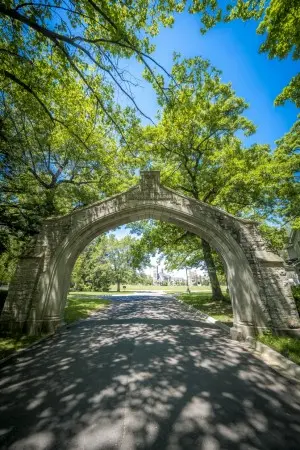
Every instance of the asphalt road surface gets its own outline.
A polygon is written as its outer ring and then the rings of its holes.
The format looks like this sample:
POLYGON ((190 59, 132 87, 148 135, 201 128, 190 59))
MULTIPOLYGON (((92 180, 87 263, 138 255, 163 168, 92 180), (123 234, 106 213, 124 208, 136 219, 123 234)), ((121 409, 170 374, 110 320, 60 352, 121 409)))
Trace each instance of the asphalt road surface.
POLYGON ((143 294, 139 296, 113 297, 114 303, 107 309, 59 333, 54 337, 0 366, 0 448, 19 450, 133 450, 140 449, 237 450, 300 449, 300 399, 299 386, 284 378, 228 338, 226 334, 214 325, 202 322, 177 301, 167 296, 143 294))

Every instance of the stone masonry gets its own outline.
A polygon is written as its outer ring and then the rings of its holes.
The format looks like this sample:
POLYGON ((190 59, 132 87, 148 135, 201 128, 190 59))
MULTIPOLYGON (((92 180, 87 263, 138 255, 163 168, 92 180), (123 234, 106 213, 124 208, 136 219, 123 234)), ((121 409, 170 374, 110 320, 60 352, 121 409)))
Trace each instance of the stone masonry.
POLYGON ((204 238, 221 256, 225 265, 234 315, 233 338, 240 338, 254 335, 258 332, 270 330, 278 334, 300 334, 300 324, 299 317, 287 278, 284 262, 280 257, 270 251, 260 234, 255 222, 237 218, 219 209, 180 194, 160 184, 160 175, 158 171, 143 171, 140 183, 127 191, 64 216, 46 220, 43 225, 32 246, 20 260, 14 277, 11 283, 7 299, 0 320, 0 329, 13 332, 18 331, 31 334, 53 331, 60 325, 75 261, 87 244, 100 234, 123 224, 149 218, 171 222, 204 238))

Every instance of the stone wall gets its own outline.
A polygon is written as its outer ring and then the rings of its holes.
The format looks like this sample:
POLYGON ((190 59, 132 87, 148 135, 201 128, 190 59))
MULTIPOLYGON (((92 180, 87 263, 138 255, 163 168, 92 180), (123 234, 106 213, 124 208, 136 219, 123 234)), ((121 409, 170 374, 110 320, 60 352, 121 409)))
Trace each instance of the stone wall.
POLYGON ((5 307, 0 319, 0 328, 7 330, 19 330, 34 333, 53 330, 59 325, 63 312, 73 266, 79 254, 92 239, 104 232, 123 224, 146 218, 152 218, 173 223, 200 236, 210 243, 220 254, 226 266, 234 314, 234 328, 231 334, 236 337, 252 335, 259 331, 270 329, 277 333, 297 332, 299 327, 299 318, 287 279, 283 260, 270 251, 260 234, 255 222, 237 218, 219 209, 187 197, 161 185, 158 171, 142 172, 141 182, 136 186, 123 193, 81 209, 62 217, 46 220, 32 247, 20 261, 14 278, 11 284, 5 307))

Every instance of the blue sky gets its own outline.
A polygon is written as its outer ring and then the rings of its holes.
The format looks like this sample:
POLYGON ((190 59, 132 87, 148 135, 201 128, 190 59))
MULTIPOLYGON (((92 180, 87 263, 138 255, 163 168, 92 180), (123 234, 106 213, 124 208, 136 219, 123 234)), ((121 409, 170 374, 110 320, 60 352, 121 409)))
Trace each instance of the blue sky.
MULTIPOLYGON (((259 54, 258 50, 263 37, 256 34, 256 25, 254 21, 248 22, 237 21, 226 24, 219 24, 205 35, 201 36, 199 17, 185 13, 177 16, 173 29, 162 29, 159 36, 155 38, 156 50, 154 56, 166 69, 170 69, 172 65, 172 55, 174 51, 179 52, 185 57, 201 56, 210 60, 214 66, 223 72, 223 80, 231 83, 237 94, 245 98, 250 105, 246 114, 257 126, 257 133, 246 141, 250 144, 253 142, 268 143, 274 148, 274 142, 290 129, 296 118, 298 112, 295 106, 290 102, 280 107, 274 107, 274 99, 280 93, 282 89, 299 70, 299 63, 288 59, 280 61, 268 59, 267 54, 259 54)), ((136 100, 143 111, 154 119, 157 108, 154 91, 146 82, 140 81, 142 87, 135 90, 136 100)), ((127 65, 128 71, 141 80, 141 69, 138 63, 131 61, 127 65)))
MULTIPOLYGON (((199 55, 210 60, 212 64, 223 72, 223 80, 231 83, 237 94, 245 98, 249 104, 246 114, 257 126, 257 133, 246 140, 249 145, 254 142, 270 144, 274 148, 274 142, 288 131, 295 121, 299 112, 293 104, 289 102, 280 107, 274 107, 274 99, 288 83, 291 78, 299 71, 299 63, 290 59, 282 60, 269 60, 266 54, 260 54, 258 50, 263 37, 256 34, 256 24, 253 20, 245 23, 238 21, 218 25, 203 36, 200 33, 200 24, 199 17, 185 13, 177 16, 173 29, 162 29, 159 35, 155 40, 156 50, 154 56, 166 69, 170 70, 172 63, 172 55, 174 51, 179 52, 185 57, 193 57, 199 55)), ((145 113, 154 119, 157 109, 154 91, 141 77, 141 67, 138 63, 131 61, 124 64, 127 70, 140 80, 141 87, 136 89, 135 93, 138 104, 145 113)), ((125 226, 114 232, 120 238, 129 233, 125 226)))

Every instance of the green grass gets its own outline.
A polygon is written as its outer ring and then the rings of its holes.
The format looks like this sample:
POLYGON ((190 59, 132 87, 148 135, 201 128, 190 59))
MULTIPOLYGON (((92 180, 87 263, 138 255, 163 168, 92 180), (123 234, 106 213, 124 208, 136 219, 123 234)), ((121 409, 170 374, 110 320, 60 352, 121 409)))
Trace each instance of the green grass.
POLYGON ((41 339, 42 336, 32 336, 18 335, 20 336, 10 337, 1 337, 0 340, 0 359, 2 359, 8 356, 16 351, 20 349, 25 348, 32 344, 36 341, 40 339, 41 339))
MULTIPOLYGON (((95 293, 85 293, 84 297, 81 293, 73 293, 68 296, 68 300, 67 305, 64 311, 64 321, 68 324, 87 317, 93 312, 107 306, 111 302, 108 300, 102 299, 95 297, 95 293)), ((10 336, 0 337, 0 359, 3 359, 16 351, 27 347, 38 340, 39 340, 44 336, 31 336, 19 335, 12 337, 10 336)))
POLYGON ((264 335, 260 335, 256 338, 264 344, 272 348, 281 354, 297 364, 300 365, 300 340, 296 338, 290 337, 277 336, 266 334, 264 335))
MULTIPOLYGON (((186 286, 170 286, 150 285, 126 285, 126 289, 122 290, 122 292, 131 291, 135 292, 138 291, 163 291, 172 293, 179 292, 186 292, 187 288, 186 286)), ((211 292, 211 290, 210 286, 190 286, 191 293, 192 292, 211 292)), ((112 286, 113 289, 117 288, 114 286, 112 286)))
MULTIPOLYGON (((170 293, 182 292, 183 293, 187 291, 186 286, 173 286, 139 285, 126 285, 125 289, 122 288, 123 284, 121 287, 121 291, 117 293, 117 289, 116 285, 112 285, 109 291, 102 291, 98 292, 94 291, 71 291, 68 295, 81 295, 89 297, 89 296, 93 296, 97 297, 101 295, 120 294, 129 294, 133 292, 146 291, 162 291, 170 293)), ((207 292, 207 293, 211 292, 210 286, 190 286, 191 292, 207 292)))
POLYGON ((113 294, 124 295, 128 294, 128 292, 123 292, 125 291, 120 292, 114 291, 72 291, 74 292, 69 292, 68 296, 68 300, 75 298, 79 298, 86 300, 98 300, 105 296, 109 296, 113 294))
POLYGON ((108 300, 95 297, 95 293, 71 293, 68 297, 67 305, 64 311, 64 321, 67 323, 71 323, 80 319, 87 318, 91 313, 95 311, 104 308, 111 302, 108 300))
POLYGON ((211 295, 207 293, 203 292, 201 293, 181 294, 178 298, 188 304, 205 313, 217 320, 231 327, 233 323, 233 315, 231 303, 228 297, 226 295, 226 300, 221 302, 219 301, 213 301, 211 295))

